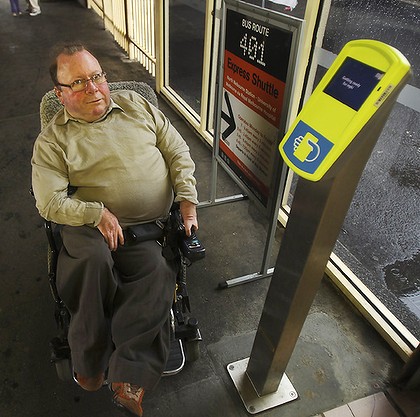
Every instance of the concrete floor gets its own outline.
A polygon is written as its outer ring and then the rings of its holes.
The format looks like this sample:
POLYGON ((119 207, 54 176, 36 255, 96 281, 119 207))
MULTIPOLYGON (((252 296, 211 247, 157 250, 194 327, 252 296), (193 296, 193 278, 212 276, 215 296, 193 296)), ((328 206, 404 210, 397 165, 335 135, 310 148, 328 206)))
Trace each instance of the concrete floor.
MULTIPOLYGON (((17 19, 11 16, 8 4, 0 3, 0 63, 3 97, 0 104, 1 157, 0 162, 0 225, 2 232, 0 255, 1 288, 0 293, 0 417, 66 417, 117 416, 121 414, 111 404, 109 391, 105 388, 96 393, 87 393, 74 384, 59 381, 54 368, 49 362, 48 342, 55 334, 52 302, 49 291, 46 270, 46 242, 41 222, 28 191, 30 186, 30 160, 33 143, 40 129, 39 104, 42 95, 51 88, 48 72, 48 49, 57 41, 79 39, 88 45, 101 61, 110 81, 125 80, 143 80, 153 85, 153 80, 138 63, 129 61, 94 13, 81 7, 75 1, 42 2, 42 15, 35 17, 23 16, 17 19)), ((193 312, 198 319, 203 337, 200 360, 188 364, 180 374, 163 379, 155 392, 147 394, 144 401, 145 417, 214 417, 222 415, 236 417, 248 415, 226 370, 227 364, 249 356, 269 282, 267 279, 223 290, 217 288, 221 281, 259 271, 266 236, 265 225, 249 200, 234 203, 199 209, 200 237, 207 249, 207 257, 189 268, 189 288, 193 312)), ((299 396, 295 401, 259 414, 268 417, 310 417, 385 390, 401 371, 403 363, 374 330, 366 323, 328 282, 324 280, 314 302, 286 372, 299 396)), ((208 198, 211 152, 186 125, 182 119, 161 100, 160 106, 189 143, 196 163, 200 196, 203 201, 208 198)), ((221 172, 219 190, 222 195, 236 194, 238 190, 231 180, 221 172)))

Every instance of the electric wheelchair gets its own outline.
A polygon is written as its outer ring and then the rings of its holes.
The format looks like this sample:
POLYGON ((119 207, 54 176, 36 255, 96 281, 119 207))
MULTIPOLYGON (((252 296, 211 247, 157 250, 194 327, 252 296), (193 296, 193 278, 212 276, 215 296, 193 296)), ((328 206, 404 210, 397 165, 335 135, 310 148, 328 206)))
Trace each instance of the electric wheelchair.
MULTIPOLYGON (((145 239, 139 235, 147 235, 147 239, 156 240, 161 243, 163 255, 175 261, 177 266, 176 289, 172 308, 170 312, 171 328, 171 345, 169 357, 163 376, 172 375, 181 371, 187 361, 193 361, 199 358, 199 343, 202 339, 197 319, 191 315, 190 303, 187 289, 186 270, 191 263, 205 257, 205 249, 194 233, 188 238, 184 231, 178 206, 174 204, 170 212, 168 220, 165 224, 158 222, 141 227, 134 226, 125 230, 125 237, 128 243, 137 239, 145 239)), ((71 317, 69 312, 58 294, 56 283, 56 271, 58 256, 62 243, 60 233, 60 225, 44 220, 44 224, 48 242, 47 253, 47 260, 49 284, 55 306, 55 319, 59 333, 50 341, 51 355, 51 361, 55 366, 59 379, 66 381, 71 381, 75 379, 71 360, 71 353, 67 338, 68 330, 71 317)), ((158 106, 156 94, 147 83, 133 81, 108 83, 110 90, 133 90, 139 93, 153 105, 158 106)), ((44 95, 41 101, 40 108, 41 128, 45 127, 56 113, 62 106, 52 89, 44 95)))

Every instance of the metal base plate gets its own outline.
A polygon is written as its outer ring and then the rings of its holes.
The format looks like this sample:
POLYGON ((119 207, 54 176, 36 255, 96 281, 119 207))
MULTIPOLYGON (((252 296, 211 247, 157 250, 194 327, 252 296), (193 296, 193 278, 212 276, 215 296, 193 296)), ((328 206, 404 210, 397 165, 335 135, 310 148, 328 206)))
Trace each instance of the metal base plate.
POLYGON ((246 373, 249 358, 246 358, 239 361, 232 363, 227 366, 227 369, 241 398, 246 409, 251 414, 255 414, 286 403, 298 399, 298 395, 296 391, 287 376, 284 374, 276 392, 262 396, 259 396, 246 373))

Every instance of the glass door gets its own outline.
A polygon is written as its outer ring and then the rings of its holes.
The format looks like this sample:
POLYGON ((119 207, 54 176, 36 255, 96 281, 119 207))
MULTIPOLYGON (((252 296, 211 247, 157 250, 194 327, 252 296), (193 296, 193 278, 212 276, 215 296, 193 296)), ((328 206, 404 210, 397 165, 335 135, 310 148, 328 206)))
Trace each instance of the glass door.
POLYGON ((167 59, 166 84, 198 115, 200 114, 203 62, 205 17, 206 0, 169 0, 166 17, 166 23, 168 31, 167 59))

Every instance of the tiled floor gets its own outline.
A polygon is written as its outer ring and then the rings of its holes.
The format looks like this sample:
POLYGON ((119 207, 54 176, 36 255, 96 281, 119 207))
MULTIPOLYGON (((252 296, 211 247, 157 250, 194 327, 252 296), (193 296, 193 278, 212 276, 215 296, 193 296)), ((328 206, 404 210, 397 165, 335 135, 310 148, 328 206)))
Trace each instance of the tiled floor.
POLYGON ((378 393, 368 397, 354 401, 346 405, 324 413, 324 417, 399 417, 399 413, 395 409, 389 402, 384 393, 378 393))
POLYGON ((415 392, 405 391, 400 391, 396 389, 392 389, 386 393, 377 393, 361 399, 352 402, 321 414, 315 417, 420 417, 420 391, 415 392))

